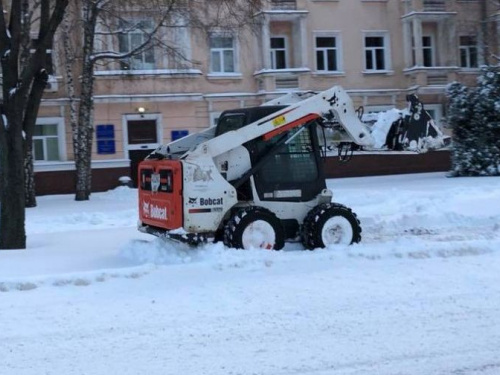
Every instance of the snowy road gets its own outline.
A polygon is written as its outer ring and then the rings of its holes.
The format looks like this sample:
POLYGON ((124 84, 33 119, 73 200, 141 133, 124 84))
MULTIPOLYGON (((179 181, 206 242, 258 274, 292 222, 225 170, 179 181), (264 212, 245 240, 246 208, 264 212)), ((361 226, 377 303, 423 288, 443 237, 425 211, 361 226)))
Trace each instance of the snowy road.
POLYGON ((166 245, 134 230, 136 201, 132 191, 119 190, 94 196, 82 205, 64 196, 41 198, 37 209, 28 212, 29 251, 0 253, 0 375, 44 374, 271 374, 344 374, 419 375, 423 374, 500 375, 500 178, 451 179, 435 174, 329 180, 336 201, 349 205, 359 214, 363 227, 363 242, 340 252, 327 249, 313 252, 301 251, 299 244, 290 244, 281 252, 230 250, 218 244, 191 251, 181 246, 166 245))

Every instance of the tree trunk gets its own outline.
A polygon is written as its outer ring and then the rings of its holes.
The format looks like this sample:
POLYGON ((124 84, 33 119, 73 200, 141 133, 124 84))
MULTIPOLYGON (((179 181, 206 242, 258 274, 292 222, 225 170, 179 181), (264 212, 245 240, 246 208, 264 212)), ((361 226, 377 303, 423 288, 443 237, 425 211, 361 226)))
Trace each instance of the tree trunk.
POLYGON ((92 151, 93 133, 93 67, 84 66, 82 78, 82 89, 78 120, 78 125, 76 135, 74 142, 75 154, 75 162, 77 174, 77 182, 75 199, 78 201, 89 199, 91 192, 91 180, 92 175, 91 162, 92 151))
POLYGON ((34 162, 33 149, 32 145, 26 145, 26 151, 24 161, 25 183, 25 207, 29 207, 31 208, 37 206, 36 198, 36 194, 34 174, 34 162))
POLYGON ((81 131, 79 124, 79 118, 80 114, 78 111, 77 101, 75 93, 75 82, 73 78, 74 74, 73 64, 75 60, 75 53, 73 49, 71 38, 71 32, 73 26, 71 20, 68 16, 63 23, 63 33, 62 38, 65 63, 66 88, 69 100, 69 121, 72 131, 72 137, 74 154, 76 171, 76 188, 75 200, 80 201, 88 200, 91 192, 91 179, 87 177, 90 173, 83 150, 85 149, 84 143, 85 133, 81 131))
MULTIPOLYGON (((24 173, 23 163, 24 159, 24 151, 22 139, 22 135, 16 133, 21 132, 22 126, 9 126, 10 130, 6 130, 4 135, 5 141, 2 156, 4 160, 2 173, 3 175, 2 188, 0 200, 1 204, 0 213, 0 249, 26 249, 25 216, 24 173)), ((21 121, 8 115, 9 124, 13 124, 14 121, 21 121)))
POLYGON ((38 43, 33 53, 28 54, 26 48, 27 34, 23 40, 23 34, 32 29, 22 25, 29 18, 26 12, 30 1, 12 1, 6 13, 3 5, 4 1, 0 1, 0 51, 2 51, 1 66, 3 74, 2 89, 5 116, 8 124, 4 124, 4 118, 0 122, 0 146, 2 150, 0 157, 1 175, 2 179, 0 197, 0 249, 26 249, 25 214, 25 179, 24 158, 26 151, 26 144, 30 142, 44 87, 43 81, 46 77, 47 73, 44 67, 44 60, 48 49, 52 49, 54 35, 58 26, 62 20, 69 0, 39 0, 40 8, 37 22, 39 26, 38 43), (22 137, 25 132, 26 140, 22 137), (8 13, 8 17, 2 16, 8 13))
POLYGON ((70 17, 66 17, 62 25, 63 29, 62 35, 64 59, 64 71, 66 79, 65 85, 69 101, 69 121, 72 132, 73 145, 77 144, 78 112, 77 100, 75 93, 75 82, 73 78, 74 74, 73 64, 74 64, 76 58, 71 39, 72 35, 71 31, 73 26, 70 17))
POLYGON ((34 79, 28 99, 27 103, 26 112, 23 125, 23 129, 25 133, 24 147, 25 153, 24 167, 25 173, 25 191, 26 207, 36 207, 36 195, 34 173, 33 137, 34 130, 36 125, 36 120, 44 90, 47 84, 48 78, 47 70, 43 69, 41 71, 35 74, 34 79))
MULTIPOLYGON (((4 189, 3 190, 4 182, 4 178, 3 168, 7 164, 5 159, 6 155, 6 137, 5 133, 6 129, 6 125, 4 122, 4 111, 3 106, 0 102, 0 213, 1 211, 1 206, 2 196, 4 189)), ((1 222, 0 227, 1 229, 1 222)))
POLYGON ((75 200, 80 201, 89 199, 91 192, 92 173, 91 164, 93 133, 93 114, 94 106, 93 99, 94 69, 94 62, 91 57, 94 49, 94 40, 98 14, 100 9, 96 4, 90 4, 84 3, 84 28, 81 91, 81 96, 78 117, 78 124, 76 134, 74 134, 73 141, 77 179, 75 200))

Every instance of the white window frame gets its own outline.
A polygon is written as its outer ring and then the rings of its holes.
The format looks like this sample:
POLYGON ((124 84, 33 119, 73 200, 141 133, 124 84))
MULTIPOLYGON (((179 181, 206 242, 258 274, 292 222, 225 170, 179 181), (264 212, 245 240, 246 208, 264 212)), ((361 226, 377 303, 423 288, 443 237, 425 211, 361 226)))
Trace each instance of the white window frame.
POLYGON ((314 52, 315 69, 317 73, 327 74, 332 73, 341 73, 343 70, 343 59, 342 42, 341 33, 338 31, 317 31, 313 33, 314 41, 313 39, 314 47, 314 52), (337 62, 337 70, 327 70, 329 69, 322 70, 318 70, 317 51, 321 50, 323 53, 325 61, 325 67, 327 68, 328 64, 326 54, 327 50, 332 48, 319 47, 321 48, 316 47, 316 40, 318 37, 335 38, 335 50, 337 62))
MULTIPOLYGON (((35 126, 52 125, 57 125, 57 133, 59 160, 46 160, 46 144, 45 139, 44 142, 44 160, 34 160, 34 164, 49 163, 57 163, 67 160, 66 141, 65 134, 65 123, 63 117, 40 117, 42 118, 37 118, 35 126)), ((43 136, 33 136, 33 142, 37 139, 44 139, 47 137, 43 136)), ((33 146, 33 153, 34 151, 34 144, 33 146)))
POLYGON ((458 36, 459 44, 459 55, 460 67, 466 69, 477 69, 479 66, 479 46, 477 42, 478 39, 476 35, 465 34, 461 34, 458 36), (474 45, 462 45, 460 41, 461 37, 475 38, 476 40, 476 44, 474 45), (471 49, 473 46, 476 50, 476 66, 471 66, 471 49), (462 51, 466 51, 466 61, 467 59, 466 66, 462 66, 461 56, 462 51))
POLYGON ((285 35, 271 35, 269 41, 270 45, 271 63, 271 68, 276 70, 281 69, 288 69, 289 67, 289 48, 288 37, 285 35), (282 51, 284 52, 285 60, 285 67, 283 68, 277 68, 276 65, 276 52, 279 52, 277 51, 282 51), (274 38, 280 38, 284 40, 284 48, 272 48, 271 45, 271 39, 274 38))
POLYGON ((239 50, 238 45, 238 39, 235 34, 221 33, 218 32, 210 34, 209 39, 209 75, 233 75, 238 74, 239 70, 239 66, 238 53, 239 50), (232 38, 232 48, 216 48, 210 47, 210 42, 212 38, 232 38), (226 51, 230 49, 233 53, 233 71, 224 72, 224 51, 226 51), (218 52, 220 56, 221 66, 221 70, 216 72, 213 68, 212 52, 218 52))
POLYGON ((182 14, 178 14, 174 13, 173 18, 173 24, 175 27, 166 31, 164 38, 176 48, 185 58, 186 67, 179 65, 179 62, 171 59, 166 53, 163 61, 166 66, 173 70, 185 70, 187 66, 191 66, 192 55, 191 36, 191 31, 185 18, 182 14))
MULTIPOLYGON (((434 35, 426 34, 422 36, 421 44, 422 52, 422 66, 425 67, 432 67, 436 66, 435 51, 435 40, 434 35), (430 50, 431 56, 431 65, 425 65, 425 58, 424 53, 426 50, 430 50), (424 38, 429 38, 430 42, 430 46, 424 46, 424 38)), ((416 66, 416 46, 415 48, 413 37, 412 40, 412 53, 413 65, 416 66)))
POLYGON ((424 104, 424 108, 431 116, 434 121, 435 125, 441 130, 445 129, 444 128, 443 119, 444 121, 443 114, 443 106, 440 104, 424 104), (429 112, 434 112, 434 116, 429 112))
MULTIPOLYGON (((156 50, 153 45, 150 48, 144 51, 139 54, 129 57, 128 60, 139 60, 139 56, 141 61, 140 66, 136 67, 132 66, 128 71, 141 71, 156 70, 158 67, 158 59, 156 55, 156 50), (153 59, 152 67, 147 67, 148 62, 146 62, 146 54, 152 53, 153 59)), ((124 36, 127 38, 127 50, 120 50, 120 42, 118 39, 118 49, 119 53, 126 53, 132 50, 132 43, 131 38, 133 34, 141 35, 142 39, 141 44, 144 43, 144 37, 145 33, 138 29, 133 32, 126 33, 124 36)), ((151 22, 151 29, 155 26, 150 19, 144 18, 129 18, 123 20, 126 22, 132 24, 137 24, 141 22, 151 22)))
MULTIPOLYGON (((390 36, 388 31, 382 30, 384 31, 363 31, 363 47, 364 73, 386 73, 392 70, 392 66, 391 56, 390 41, 390 36), (378 37, 383 39, 384 64, 385 64, 383 69, 374 68, 376 69, 368 69, 367 65, 366 52, 368 50, 372 51, 373 57, 376 57, 375 51, 381 47, 366 47, 366 37, 378 37)), ((376 63, 376 58, 373 61, 376 63)))

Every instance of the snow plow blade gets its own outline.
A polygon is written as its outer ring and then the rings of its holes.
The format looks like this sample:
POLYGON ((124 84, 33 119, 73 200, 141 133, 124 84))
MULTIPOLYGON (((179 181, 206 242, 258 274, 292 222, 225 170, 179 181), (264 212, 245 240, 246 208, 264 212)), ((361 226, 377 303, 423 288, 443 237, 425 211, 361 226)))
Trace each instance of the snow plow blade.
POLYGON ((208 236, 204 234, 196 233, 188 233, 181 229, 169 231, 160 228, 156 228, 148 225, 143 225, 139 224, 138 229, 140 232, 150 234, 162 239, 162 240, 166 241, 170 240, 176 242, 184 243, 189 245, 195 247, 208 242, 208 236))

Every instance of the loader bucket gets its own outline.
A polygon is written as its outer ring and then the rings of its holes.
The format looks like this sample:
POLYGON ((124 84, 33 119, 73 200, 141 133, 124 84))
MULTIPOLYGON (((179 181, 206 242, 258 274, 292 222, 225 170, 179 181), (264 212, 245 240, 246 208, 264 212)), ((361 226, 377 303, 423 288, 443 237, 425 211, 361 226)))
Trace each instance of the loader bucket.
POLYGON ((412 94, 407 96, 407 100, 409 104, 408 109, 409 114, 404 116, 393 123, 387 135, 386 144, 390 150, 407 150, 424 152, 430 149, 436 149, 441 148, 447 145, 448 136, 446 138, 435 124, 432 118, 424 108, 423 102, 422 104, 416 95, 412 94))

